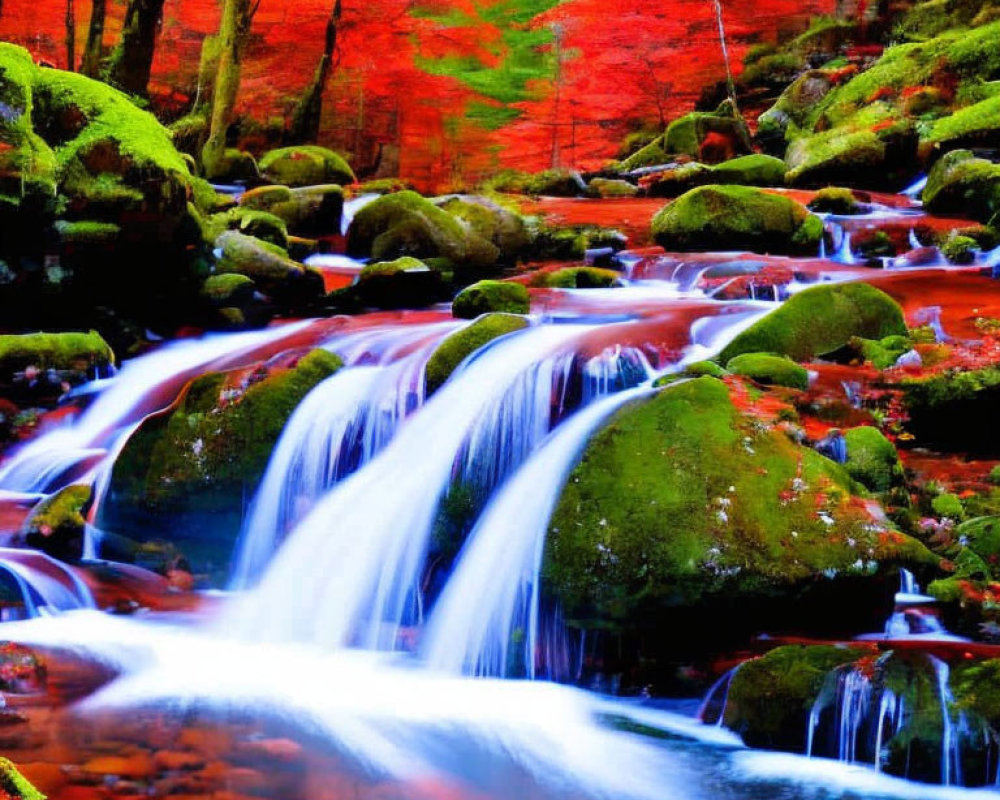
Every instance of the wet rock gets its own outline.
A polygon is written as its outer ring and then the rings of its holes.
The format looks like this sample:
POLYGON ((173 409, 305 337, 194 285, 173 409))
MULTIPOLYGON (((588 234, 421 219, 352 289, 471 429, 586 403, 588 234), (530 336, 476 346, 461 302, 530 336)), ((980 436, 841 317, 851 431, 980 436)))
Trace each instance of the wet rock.
POLYGON ((548 288, 586 289, 591 288, 611 288, 621 285, 621 275, 613 270, 591 267, 569 267, 561 269, 541 272, 530 282, 533 287, 548 288))
POLYGON ((428 395, 440 388, 464 359, 489 342, 499 337, 528 327, 529 323, 524 317, 505 313, 491 313, 480 318, 467 327, 450 335, 435 350, 428 361, 425 370, 426 391, 428 395))
POLYGON ((829 213, 843 216, 863 213, 864 209, 855 197, 853 192, 849 189, 841 187, 825 187, 816 193, 808 205, 809 210, 820 213, 829 213))
POLYGON ((737 156, 752 152, 748 128, 742 119, 730 114, 699 112, 692 112, 672 122, 668 127, 664 137, 664 150, 671 155, 685 155, 709 164, 722 162, 737 156))
POLYGON ((836 350, 856 336, 872 339, 881 339, 891 335, 906 336, 907 330, 902 311, 898 304, 882 291, 865 283, 816 286, 796 294, 778 309, 765 317, 737 336, 718 356, 723 363, 742 353, 767 352, 782 354, 801 361, 836 350))
POLYGON ((262 157, 259 164, 262 175, 272 183, 292 187, 301 187, 324 184, 351 184, 356 180, 352 169, 340 155, 328 149, 312 145, 299 145, 270 151, 262 157))
POLYGON ((949 452, 962 451, 984 454, 1000 452, 1000 445, 994 437, 983 433, 992 430, 995 423, 995 406, 1000 397, 1000 367, 987 367, 982 369, 965 371, 949 370, 919 377, 903 378, 899 384, 909 418, 906 428, 922 446, 935 447, 949 452))
POLYGON ((285 222, 277 216, 267 212, 243 207, 237 207, 209 217, 204 222, 205 239, 213 245, 220 235, 227 230, 234 230, 284 249, 288 248, 289 241, 287 228, 285 222))
POLYGON ((949 238, 941 245, 941 253, 951 264, 960 265, 967 265, 972 264, 979 249, 978 243, 970 237, 958 235, 949 238))
POLYGON ((862 426, 848 430, 844 436, 845 440, 847 457, 845 465, 851 477, 869 489, 876 492, 885 492, 902 483, 904 479, 903 469, 895 447, 876 427, 862 426))
POLYGON ((600 178, 593 178, 588 185, 587 192, 588 196, 596 198, 609 199, 627 197, 632 197, 637 194, 638 189, 635 185, 624 180, 600 178))
POLYGON ((521 284, 498 281, 481 281, 465 289, 454 299, 452 306, 453 317, 464 319, 473 319, 488 312, 502 312, 512 314, 528 314, 530 307, 530 297, 527 289, 521 284))
POLYGON ((284 186, 259 187, 244 194, 240 200, 241 207, 267 212, 283 220, 289 231, 301 236, 331 236, 340 234, 344 194, 343 188, 335 184, 326 184, 290 189, 284 186))
POLYGON ((804 390, 808 388, 809 382, 808 372, 789 358, 765 353, 747 353, 728 360, 726 370, 730 373, 743 376, 763 385, 772 385, 804 390))
POLYGON ((969 151, 959 150, 949 153, 940 159, 928 175, 928 181, 923 194, 923 200, 928 210, 936 214, 962 214, 984 222, 990 222, 1000 211, 1000 166, 986 160, 977 158, 969 151))
POLYGON ((83 513, 91 499, 91 486, 75 485, 65 488, 38 504, 26 521, 23 530, 23 536, 27 545, 64 561, 75 561, 81 558, 83 553, 85 518, 83 513))
POLYGON ((17 373, 33 367, 39 370, 51 369, 72 371, 84 375, 93 374, 94 370, 108 367, 114 363, 114 355, 110 347, 98 333, 91 331, 87 333, 38 333, 18 335, 0 335, 0 381, 12 381, 17 373))
POLYGON ((560 197, 578 197, 586 191, 586 185, 578 172, 570 170, 547 170, 537 173, 526 173, 514 171, 503 172, 491 179, 485 187, 489 190, 504 193, 560 197))
POLYGON ((464 195, 446 198, 439 206, 469 227, 474 233, 497 248, 499 261, 505 265, 513 265, 527 252, 532 240, 531 233, 523 218, 518 214, 493 202, 485 197, 464 195))
POLYGON ((711 183, 753 186, 784 186, 786 167, 782 160, 771 156, 760 154, 752 154, 729 160, 717 165, 711 169, 711 183))
POLYGON ((239 274, 251 279, 263 291, 273 296, 280 302, 295 304, 320 296, 323 291, 322 277, 315 271, 289 259, 285 250, 280 247, 234 230, 230 230, 220 234, 215 243, 220 255, 216 270, 221 274, 239 274))
POLYGON ((446 296, 444 284, 439 273, 420 260, 410 257, 403 257, 390 262, 378 262, 367 265, 362 269, 355 291, 361 302, 366 305, 386 309, 426 306, 446 296))
POLYGON ((747 249, 765 253, 816 253, 823 232, 821 221, 792 199, 748 187, 710 185, 693 189, 660 211, 653 219, 652 229, 655 240, 667 250, 734 250, 747 249))

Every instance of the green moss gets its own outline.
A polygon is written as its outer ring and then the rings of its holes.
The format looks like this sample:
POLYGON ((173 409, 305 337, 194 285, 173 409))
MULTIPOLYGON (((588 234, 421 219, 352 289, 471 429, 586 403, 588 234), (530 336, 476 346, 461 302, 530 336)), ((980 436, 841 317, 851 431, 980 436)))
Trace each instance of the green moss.
POLYGON ((903 483, 903 470, 895 447, 876 427, 862 426, 848 430, 845 434, 847 450, 847 461, 845 465, 851 477, 872 491, 883 492, 903 483))
POLYGON ((711 361, 699 361, 688 365, 683 372, 684 376, 695 377, 707 376, 721 378, 728 374, 726 370, 716 363, 711 361))
POLYGON ((847 346, 857 353, 863 362, 868 362, 878 369, 883 370, 894 366, 900 357, 911 349, 913 343, 909 337, 898 335, 893 335, 877 341, 854 336, 849 342, 847 346))
POLYGON ((960 707, 973 712, 986 721, 995 731, 1000 729, 1000 659, 991 659, 972 664, 964 665, 956 669, 952 682, 953 692, 960 707))
POLYGON ((952 264, 961 265, 967 265, 972 263, 975 259, 975 255, 979 250, 979 246, 975 239, 965 236, 958 235, 949 237, 944 243, 941 248, 942 255, 952 264))
POLYGON ((802 750, 810 710, 832 671, 851 664, 859 658, 859 652, 850 648, 818 645, 812 646, 789 645, 776 648, 760 658, 744 662, 734 676, 730 686, 724 721, 726 726, 741 735, 749 746, 802 750))
POLYGON ((359 277, 361 281, 369 280, 376 277, 388 277, 409 272, 427 272, 430 268, 423 261, 410 257, 403 257, 390 262, 376 262, 365 266, 362 270, 359 277))
POLYGON ((121 228, 117 224, 92 221, 78 221, 72 222, 61 220, 54 225, 61 241, 65 244, 112 244, 117 241, 121 233, 121 228))
POLYGON ((439 257, 448 259, 463 276, 479 276, 494 271, 499 257, 499 252, 496 246, 483 238, 458 219, 413 191, 406 191, 382 196, 359 211, 351 225, 348 241, 348 252, 355 256, 371 255, 376 260, 389 260, 408 255, 425 260, 439 257))
POLYGON ((664 136, 657 136, 654 140, 626 158, 621 163, 621 170, 627 171, 664 164, 672 160, 664 148, 664 136))
POLYGON ((621 285, 621 275, 613 270, 591 267, 567 267, 556 271, 539 273, 532 281, 531 285, 535 287, 582 289, 591 288, 611 288, 621 285))
POLYGON ((460 292, 453 302, 452 307, 453 317, 464 319, 474 319, 485 313, 500 312, 511 314, 527 314, 530 309, 530 297, 527 289, 521 284, 509 282, 487 280, 478 282, 460 292))
POLYGON ((73 485, 65 488, 42 501, 32 512, 25 524, 24 529, 28 536, 50 537, 77 536, 82 535, 86 521, 82 512, 91 499, 91 487, 87 485, 73 485))
POLYGON ((585 186, 577 173, 569 170, 547 170, 536 173, 527 173, 511 170, 500 172, 485 183, 485 187, 488 191, 539 196, 576 197, 583 192, 585 186))
POLYGON ((719 358, 723 363, 743 353, 768 352, 782 354, 801 361, 836 350, 855 336, 879 340, 891 335, 905 335, 907 331, 901 308, 894 300, 880 290, 862 283, 815 286, 796 294, 780 307, 737 336, 722 352, 719 358))
POLYGON ((725 368, 730 373, 743 376, 765 385, 782 386, 802 390, 807 390, 809 383, 808 371, 786 357, 762 353, 745 353, 728 361, 725 368))
POLYGON ((244 275, 233 273, 211 275, 203 284, 201 292, 202 296, 219 306, 228 307, 242 305, 252 297, 255 285, 252 279, 244 275))
POLYGON ((984 222, 992 221, 1000 211, 1000 166, 974 156, 970 151, 957 150, 948 153, 938 161, 928 175, 928 181, 923 194, 923 201, 928 210, 937 214, 962 214, 984 222))
POLYGON ((18 335, 0 335, 0 375, 8 376, 29 366, 35 366, 40 368, 69 369, 84 371, 100 366, 105 366, 114 362, 114 355, 110 347, 98 333, 91 331, 87 333, 38 333, 18 335))
POLYGON ((303 145, 273 150, 265 154, 261 159, 259 164, 261 172, 271 182, 291 187, 300 187, 323 184, 347 184, 354 183, 356 179, 352 169, 340 155, 328 149, 312 145, 303 145))
POLYGON ((692 112, 671 122, 664 136, 664 149, 666 153, 674 155, 685 155, 695 158, 703 158, 706 154, 702 152, 705 141, 712 133, 723 138, 736 154, 747 153, 751 150, 748 130, 744 121, 736 117, 705 112, 692 112))
POLYGON ((955 520, 959 520, 963 519, 965 514, 963 504, 956 494, 948 493, 944 493, 933 498, 931 505, 932 509, 937 515, 955 520))
POLYGON ((777 429, 767 429, 736 411, 723 381, 706 376, 667 387, 651 399, 624 408, 590 442, 581 461, 568 479, 551 522, 544 571, 549 590, 571 617, 639 622, 651 607, 696 605, 709 597, 749 597, 759 593, 777 593, 828 572, 880 569, 898 561, 936 562, 935 558, 919 544, 905 536, 880 536, 850 501, 852 482, 844 470, 812 450, 798 446, 777 429), (829 524, 816 515, 820 510, 833 522, 829 524))
POLYGON ((749 249, 765 253, 816 253, 822 233, 822 224, 802 206, 789 198, 747 187, 710 185, 691 190, 660 211, 653 219, 652 230, 657 243, 669 250, 728 250, 749 249))
POLYGON ((219 214, 214 215, 205 220, 204 229, 206 241, 213 244, 225 231, 233 230, 284 249, 288 248, 288 230, 284 220, 269 212, 255 210, 241 205, 219 214))
POLYGON ((638 188, 633 184, 623 180, 600 178, 593 178, 588 185, 587 194, 592 197, 608 199, 633 197, 638 193, 638 188))
POLYGON ((428 396, 441 387, 460 364, 469 356, 494 339, 528 327, 529 323, 525 318, 511 314, 493 313, 481 317, 471 324, 447 337, 435 350, 428 361, 425 370, 426 391, 428 396))
POLYGON ((861 213, 862 209, 850 189, 839 187, 827 187, 818 191, 808 205, 809 209, 815 212, 828 213, 839 215, 852 215, 861 213))
POLYGON ((215 243, 220 255, 216 267, 219 274, 238 274, 250 278, 263 291, 284 299, 293 298, 306 299, 319 297, 323 291, 322 277, 314 271, 288 258, 286 251, 278 246, 230 229, 218 236, 215 243))
POLYGON ((525 253, 531 242, 531 237, 529 229, 521 215, 486 198, 477 196, 451 197, 442 203, 440 207, 459 220, 480 238, 493 244, 499 252, 499 259, 505 264, 513 264, 525 253))
POLYGON ((735 184, 753 186, 784 186, 786 166, 782 160, 771 156, 759 154, 753 154, 729 160, 713 167, 711 171, 711 178, 713 183, 724 184, 735 184))
POLYGON ((35 788, 18 770, 14 763, 6 758, 0 758, 0 786, 6 794, 14 800, 46 800, 46 796, 35 788))
POLYGON ((992 438, 982 434, 994 424, 996 403, 1000 397, 1000 367, 987 367, 982 369, 966 371, 948 370, 921 377, 904 377, 899 385, 903 392, 904 403, 910 418, 906 429, 925 444, 949 451, 960 450, 989 453, 996 446, 992 438))

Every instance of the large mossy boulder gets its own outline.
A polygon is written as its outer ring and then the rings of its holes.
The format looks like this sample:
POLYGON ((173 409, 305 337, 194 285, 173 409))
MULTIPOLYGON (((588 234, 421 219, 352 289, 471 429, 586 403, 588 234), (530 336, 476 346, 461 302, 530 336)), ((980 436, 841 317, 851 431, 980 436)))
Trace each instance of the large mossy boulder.
POLYGON ((195 574, 208 574, 216 584, 223 582, 245 509, 255 492, 283 428, 299 403, 315 386, 341 369, 340 358, 323 350, 313 350, 288 367, 263 367, 231 373, 210 373, 194 380, 170 409, 146 419, 129 439, 115 463, 98 524, 108 535, 105 544, 111 556, 123 560, 136 560, 143 549, 139 545, 165 541, 179 549, 195 574))
POLYGON ((265 178, 273 183, 293 187, 301 187, 324 184, 353 184, 356 179, 353 171, 344 158, 331 150, 313 145, 300 145, 270 151, 261 158, 259 164, 260 171, 265 178))
POLYGON ((845 623, 846 608, 816 612, 788 602, 829 581, 871 588, 879 576, 893 575, 897 565, 937 563, 933 555, 914 539, 879 529, 851 498, 859 490, 842 467, 736 410, 724 381, 704 376, 667 387, 653 397, 625 407, 590 442, 564 488, 551 521, 543 568, 548 593, 581 625, 641 628, 664 622, 673 608, 670 646, 681 648, 695 643, 707 615, 719 631, 761 624, 753 615, 774 600, 767 623, 772 632, 811 623, 813 632, 845 623))
POLYGON ((580 289, 613 288, 622 285, 622 276, 617 272, 613 270, 594 267, 566 267, 561 269, 550 271, 541 271, 531 280, 531 286, 537 288, 580 289))
POLYGON ((537 196, 576 197, 584 193, 587 186, 577 171, 562 169, 552 169, 534 173, 528 173, 511 170, 502 172, 490 179, 485 186, 486 191, 537 196))
POLYGON ((114 355, 109 345, 98 333, 91 331, 87 333, 37 333, 17 335, 0 335, 0 382, 8 382, 18 373, 30 366, 42 370, 50 369, 92 374, 95 369, 102 369, 114 364, 114 355))
POLYGON ((486 277, 495 272, 500 256, 498 247, 480 235, 469 225, 415 192, 405 191, 380 197, 361 209, 354 218, 349 231, 347 248, 350 255, 357 257, 369 256, 376 261, 390 261, 403 256, 410 256, 424 260, 435 258, 446 259, 455 271, 457 278, 486 277))
POLYGON ((505 265, 512 265, 531 248, 532 234, 522 216, 482 196, 461 195, 448 197, 439 202, 440 207, 469 227, 474 233, 497 248, 499 255, 499 261, 505 265))
POLYGON ((708 163, 717 163, 752 152, 749 132, 744 120, 734 115, 722 113, 692 112, 675 120, 668 126, 663 139, 663 148, 668 155, 684 155, 708 163))
POLYGON ((843 347, 854 337, 879 340, 892 335, 905 335, 907 330, 902 310, 894 300, 879 289, 863 283, 848 283, 816 286, 793 295, 786 303, 739 334, 720 352, 719 360, 727 364, 732 358, 745 353, 767 352, 785 355, 798 361, 805 361, 843 347))
POLYGON ((526 287, 521 284, 511 282, 487 280, 481 281, 466 288, 456 296, 452 304, 452 315, 461 319, 474 319, 486 313, 497 312, 512 314, 527 314, 530 308, 530 296, 526 287))
POLYGON ((977 158, 968 150, 956 150, 947 154, 938 161, 929 174, 923 197, 926 208, 933 213, 963 215, 985 222, 996 220, 1000 211, 1000 166, 985 159, 977 158))
POLYGON ((93 325, 96 307, 109 308, 153 326, 175 324, 198 286, 197 261, 201 254, 200 232, 189 201, 216 197, 193 177, 183 156, 174 148, 170 133, 149 113, 137 107, 128 97, 104 84, 75 73, 35 66, 28 51, 0 42, 0 242, 0 257, 13 276, 0 291, 6 326, 38 324, 43 314, 93 325), (102 230, 100 241, 55 233, 57 221, 65 222, 72 234, 102 230))
POLYGON ((711 182, 719 184, 730 184, 752 186, 784 186, 786 169, 784 161, 769 155, 759 154, 751 154, 722 162, 711 169, 711 182))
POLYGON ((528 327, 530 322, 522 316, 504 313, 490 313, 481 317, 471 324, 452 334, 440 343, 428 360, 425 370, 425 382, 427 396, 431 394, 443 385, 459 365, 469 356, 493 340, 528 327))
POLYGON ((656 242, 668 250, 751 250, 762 253, 813 254, 817 252, 823 232, 822 222, 801 205, 788 197, 772 194, 751 187, 709 185, 693 189, 665 207, 653 218, 652 229, 656 242))

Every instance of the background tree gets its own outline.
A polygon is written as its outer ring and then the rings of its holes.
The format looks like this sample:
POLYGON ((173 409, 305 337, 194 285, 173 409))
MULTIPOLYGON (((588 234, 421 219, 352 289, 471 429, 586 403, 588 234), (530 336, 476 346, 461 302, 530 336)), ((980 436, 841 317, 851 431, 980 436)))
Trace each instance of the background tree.
POLYGON ((223 173, 226 167, 225 154, 228 130, 232 123, 241 77, 243 53, 254 15, 259 7, 260 0, 225 0, 218 38, 218 61, 213 90, 209 135, 202 151, 202 165, 207 178, 214 178, 223 173))
POLYGON ((327 21, 324 50, 311 83, 304 91, 294 110, 287 136, 291 142, 310 142, 318 139, 321 123, 323 96, 335 63, 337 39, 342 13, 342 0, 336 0, 327 21))
POLYGON ((723 18, 723 12, 721 0, 714 0, 715 11, 721 49, 725 66, 727 79, 727 91, 734 113, 739 116, 735 87, 729 57, 726 37, 723 18))
POLYGON ((75 53, 75 4, 74 0, 66 0, 65 23, 66 35, 65 40, 67 56, 67 70, 74 71, 76 62, 75 53))
POLYGON ((87 37, 81 65, 81 72, 87 76, 95 78, 99 76, 103 51, 103 36, 106 17, 106 0, 93 0, 92 5, 87 37))
POLYGON ((147 90, 155 48, 165 0, 129 0, 124 19, 121 38, 109 60, 107 75, 108 82, 125 92, 135 95, 144 95, 147 90))

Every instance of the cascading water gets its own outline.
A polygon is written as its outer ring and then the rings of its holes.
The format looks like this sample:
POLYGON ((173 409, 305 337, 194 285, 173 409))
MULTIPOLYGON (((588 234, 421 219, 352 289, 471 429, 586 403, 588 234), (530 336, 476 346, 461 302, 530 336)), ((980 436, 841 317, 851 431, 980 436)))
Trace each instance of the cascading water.
POLYGON ((929 656, 937 681, 938 696, 940 700, 942 724, 941 763, 941 783, 947 786, 954 785, 963 785, 961 754, 961 734, 965 726, 965 715, 959 712, 957 726, 953 714, 955 700, 950 685, 950 667, 946 662, 933 656, 929 656))
POLYGON ((351 472, 364 466, 388 443, 406 416, 422 405, 424 397, 424 367, 433 347, 456 326, 447 323, 353 335, 327 345, 344 357, 346 367, 319 385, 305 398, 289 420, 275 448, 243 526, 236 554, 232 588, 245 589, 257 582, 284 536, 331 486, 351 472), (416 352, 400 358, 400 351, 417 346, 416 352), (372 366, 355 366, 361 361, 372 366))
POLYGON ((497 416, 497 408, 513 397, 533 396, 536 381, 551 391, 552 356, 568 346, 582 332, 579 326, 553 326, 530 329, 498 340, 465 364, 399 432, 388 447, 363 470, 337 485, 291 533, 255 592, 236 605, 229 625, 251 638, 316 642, 334 647, 355 643, 370 649, 394 649, 402 625, 420 619, 419 579, 437 506, 451 479, 453 464, 476 424, 497 416), (310 563, 308 575, 300 567, 310 563))
MULTIPOLYGON (((491 502, 473 530, 427 628, 424 653, 428 667, 445 671, 495 677, 516 676, 534 679, 538 673, 536 662, 539 640, 539 597, 541 560, 550 517, 568 473, 595 427, 618 407, 644 392, 640 387, 599 400, 579 412, 554 431, 536 454, 507 481, 491 502)), ((549 677, 551 671, 542 667, 542 673, 549 677)))
POLYGON ((143 416, 161 407, 152 388, 175 381, 222 358, 279 340, 300 330, 309 323, 296 323, 256 332, 211 336, 200 339, 175 342, 125 364, 86 410, 77 418, 36 438, 15 452, 0 469, 0 489, 18 492, 52 492, 81 477, 79 472, 86 464, 101 460, 109 451, 113 452, 121 433, 143 416))
POLYGON ((15 595, 12 602, 5 602, 0 613, 0 620, 7 621, 12 618, 30 618, 74 610, 96 608, 93 596, 81 580, 70 568, 40 552, 6 548, 0 548, 0 584, 4 583, 2 577, 8 578, 15 595))

